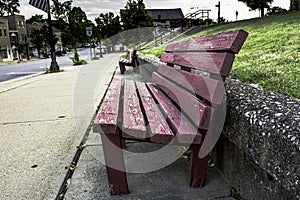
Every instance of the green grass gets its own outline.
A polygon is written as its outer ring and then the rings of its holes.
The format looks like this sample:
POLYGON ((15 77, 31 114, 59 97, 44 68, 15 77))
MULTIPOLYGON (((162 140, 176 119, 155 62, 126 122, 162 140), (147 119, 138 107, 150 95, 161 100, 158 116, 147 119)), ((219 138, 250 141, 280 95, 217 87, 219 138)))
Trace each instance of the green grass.
MULTIPOLYGON (((300 99, 300 26, 300 12, 290 12, 285 14, 275 15, 262 18, 253 19, 211 26, 211 27, 190 37, 196 37, 202 35, 208 35, 236 29, 243 29, 249 33, 249 35, 241 51, 236 57, 230 76, 243 82, 256 84, 264 89, 290 96, 300 99)), ((166 45, 161 47, 157 47, 153 49, 142 52, 144 53, 149 53, 159 57, 165 49, 166 45)))

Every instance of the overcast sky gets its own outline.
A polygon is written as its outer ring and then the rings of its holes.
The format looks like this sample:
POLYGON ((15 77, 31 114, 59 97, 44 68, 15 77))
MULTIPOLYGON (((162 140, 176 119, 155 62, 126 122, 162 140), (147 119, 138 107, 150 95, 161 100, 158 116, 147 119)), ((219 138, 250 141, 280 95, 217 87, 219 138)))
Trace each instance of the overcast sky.
MULTIPOLYGON (((181 8, 184 14, 195 12, 196 8, 201 9, 211 9, 210 18, 217 19, 217 9, 215 6, 219 0, 144 0, 145 5, 146 9, 169 8, 181 8)), ((95 17, 98 17, 100 13, 112 12, 116 15, 119 15, 119 10, 124 8, 126 4, 127 0, 73 0, 73 6, 77 6, 82 8, 87 15, 90 20, 94 21, 95 17)), ((236 20, 236 11, 238 11, 238 20, 259 17, 259 11, 249 11, 249 8, 243 3, 236 0, 220 0, 221 4, 221 16, 228 20, 236 20)), ((26 20, 27 19, 36 14, 44 14, 46 19, 46 15, 44 12, 37 9, 29 4, 29 0, 20 0, 21 5, 19 10, 21 15, 25 15, 26 20)), ((274 0, 271 6, 278 6, 289 10, 289 0, 274 0)), ((66 0, 59 0, 60 2, 64 2, 66 0)))

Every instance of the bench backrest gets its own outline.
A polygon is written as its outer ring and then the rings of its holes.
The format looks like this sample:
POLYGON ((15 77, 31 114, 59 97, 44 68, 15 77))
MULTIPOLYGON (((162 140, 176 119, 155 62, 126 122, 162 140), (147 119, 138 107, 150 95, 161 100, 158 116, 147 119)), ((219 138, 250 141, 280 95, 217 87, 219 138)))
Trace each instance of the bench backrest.
POLYGON ((240 50, 244 42, 247 37, 248 33, 243 30, 238 30, 212 35, 199 37, 169 44, 159 60, 165 64, 158 65, 158 71, 153 73, 151 81, 156 84, 171 101, 175 102, 180 109, 185 113, 194 124, 203 129, 207 129, 212 110, 211 108, 212 104, 222 104, 224 95, 224 80, 229 75, 235 56, 240 50))
POLYGON ((133 50, 132 54, 131 55, 131 62, 133 67, 137 67, 138 66, 137 55, 137 50, 133 50))

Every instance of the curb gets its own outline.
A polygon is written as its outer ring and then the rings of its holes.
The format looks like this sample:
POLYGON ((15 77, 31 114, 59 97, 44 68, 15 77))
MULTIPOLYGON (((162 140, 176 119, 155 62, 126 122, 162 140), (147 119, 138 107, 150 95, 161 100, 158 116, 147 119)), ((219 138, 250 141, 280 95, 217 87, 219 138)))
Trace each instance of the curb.
POLYGON ((1 82, 0 83, 0 94, 11 90, 15 89, 24 85, 26 85, 32 82, 32 81, 28 80, 33 78, 47 73, 43 72, 40 72, 38 73, 33 74, 25 76, 24 76, 17 78, 1 82))

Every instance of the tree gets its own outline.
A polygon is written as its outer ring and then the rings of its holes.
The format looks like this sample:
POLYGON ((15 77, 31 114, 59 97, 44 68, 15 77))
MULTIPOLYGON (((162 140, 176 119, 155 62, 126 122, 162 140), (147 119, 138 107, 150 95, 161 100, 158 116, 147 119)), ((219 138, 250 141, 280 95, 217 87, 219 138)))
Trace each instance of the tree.
POLYGON ((299 0, 290 0, 290 10, 300 10, 300 4, 299 0))
POLYGON ((54 17, 55 20, 52 20, 52 25, 61 31, 61 35, 62 41, 63 46, 65 47, 69 45, 73 44, 74 39, 69 27, 69 16, 72 9, 72 1, 66 1, 62 3, 60 2, 58 2, 57 6, 51 5, 51 13, 54 17), (57 8, 58 6, 59 12, 55 12, 57 11, 57 8))
POLYGON ((71 13, 72 7, 72 1, 66 1, 62 3, 58 2, 57 6, 53 5, 51 7, 51 13, 54 17, 55 19, 59 20, 63 20, 64 22, 68 22, 68 18, 70 11, 71 13), (57 12, 57 7, 59 10, 59 12, 57 12))
POLYGON ((36 48, 38 52, 38 58, 40 58, 40 53, 41 49, 44 45, 44 41, 43 43, 44 37, 39 30, 34 30, 33 32, 32 30, 31 36, 31 40, 30 40, 33 45, 34 43, 34 45, 36 48))
POLYGON ((115 15, 111 12, 104 14, 101 13, 98 18, 95 18, 95 19, 100 36, 100 39, 103 39, 110 38, 112 44, 115 45, 118 43, 119 39, 118 35, 117 34, 122 30, 120 22, 120 17, 118 16, 113 16, 115 15))
POLYGON ((274 1, 272 0, 237 0, 243 2, 252 10, 254 10, 259 9, 261 13, 261 17, 265 16, 264 15, 264 9, 267 8, 267 9, 270 8, 270 4, 274 1))
POLYGON ((276 6, 275 6, 271 8, 268 8, 266 16, 267 15, 271 15, 283 13, 287 12, 287 10, 283 8, 276 6))
POLYGON ((30 19, 26 20, 26 23, 31 24, 34 22, 43 23, 47 22, 46 21, 46 19, 43 19, 43 15, 39 15, 37 14, 33 16, 32 15, 30 19))
POLYGON ((153 20, 151 16, 149 16, 145 8, 145 3, 144 5, 143 0, 139 0, 135 1, 129 0, 125 6, 125 10, 121 10, 121 17, 122 27, 124 31, 126 31, 127 32, 121 34, 122 39, 122 43, 128 45, 134 44, 138 44, 142 39, 148 37, 153 34, 153 20), (150 28, 144 28, 146 27, 152 27, 150 28))
POLYGON ((63 46, 71 45, 76 48, 76 46, 80 43, 82 44, 87 42, 88 41, 88 37, 86 36, 85 29, 88 26, 95 27, 95 26, 92 21, 88 20, 86 15, 84 11, 79 7, 72 7, 73 0, 67 0, 69 1, 59 2, 55 5, 51 5, 51 13, 54 17, 55 20, 52 21, 53 26, 57 28, 61 31, 62 35, 62 40, 63 46), (56 12, 58 8, 59 12, 56 12))
POLYGON ((133 0, 129 0, 126 5, 124 10, 121 11, 121 20, 123 23, 123 28, 124 30, 128 30, 137 28, 146 27, 152 27, 153 25, 153 19, 150 17, 145 9, 145 5, 143 2, 143 0, 137 0, 137 2, 133 0))
POLYGON ((113 13, 111 12, 104 14, 101 13, 98 18, 95 19, 97 26, 98 27, 103 38, 106 37, 110 37, 114 35, 119 33, 121 30, 120 17, 118 16, 115 17, 113 13))
POLYGON ((19 13, 18 7, 20 7, 19 0, 0 0, 0 16, 4 16, 5 14, 9 16, 12 15, 16 14, 14 13, 19 13))
POLYGON ((45 26, 41 26, 43 27, 39 30, 41 35, 42 35, 43 40, 42 40, 44 45, 46 45, 50 46, 51 40, 50 36, 52 35, 53 38, 52 39, 54 47, 55 45, 58 41, 58 38, 54 37, 56 36, 52 34, 51 35, 49 31, 50 31, 47 25, 43 25, 45 26))
POLYGON ((76 46, 79 43, 84 44, 82 43, 86 43, 88 39, 86 35, 86 27, 90 25, 92 22, 89 20, 88 20, 86 15, 84 11, 79 7, 73 7, 68 16, 69 28, 71 35, 73 39, 72 44, 76 46))

